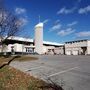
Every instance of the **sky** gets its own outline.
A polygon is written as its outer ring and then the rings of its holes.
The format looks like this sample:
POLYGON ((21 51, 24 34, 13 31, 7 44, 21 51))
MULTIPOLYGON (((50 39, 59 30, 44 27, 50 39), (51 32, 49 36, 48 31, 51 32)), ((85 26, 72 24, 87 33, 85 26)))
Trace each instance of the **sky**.
POLYGON ((6 8, 11 11, 11 12, 19 17, 23 23, 23 32, 21 32, 21 36, 23 37, 32 38, 34 39, 34 34, 35 30, 34 29, 35 25, 39 23, 39 16, 40 18, 40 22, 43 22, 44 24, 44 41, 49 41, 54 42, 63 43, 67 41, 86 39, 90 39, 90 0, 3 0, 5 1, 4 3, 6 8))

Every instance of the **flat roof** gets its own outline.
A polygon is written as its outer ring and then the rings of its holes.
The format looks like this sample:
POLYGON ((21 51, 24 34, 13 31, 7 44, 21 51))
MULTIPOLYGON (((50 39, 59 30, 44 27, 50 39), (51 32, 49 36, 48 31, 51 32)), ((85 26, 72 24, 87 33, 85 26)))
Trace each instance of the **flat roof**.
POLYGON ((77 42, 84 41, 88 41, 88 39, 85 39, 81 40, 74 40, 76 41, 72 40, 74 41, 68 41, 64 43, 67 43, 77 42))
MULTIPOLYGON (((34 43, 34 40, 33 39, 20 37, 13 36, 8 38, 10 40, 11 40, 24 41, 22 42, 26 41, 24 42, 30 42, 34 43)), ((65 45, 63 44, 62 44, 55 42, 43 41, 43 44, 49 45, 58 46, 65 45)))
POLYGON ((28 42, 33 42, 33 39, 20 37, 13 36, 8 38, 10 40, 15 40, 28 42))
POLYGON ((43 41, 43 44, 48 44, 58 46, 65 45, 63 44, 62 44, 55 42, 43 41))

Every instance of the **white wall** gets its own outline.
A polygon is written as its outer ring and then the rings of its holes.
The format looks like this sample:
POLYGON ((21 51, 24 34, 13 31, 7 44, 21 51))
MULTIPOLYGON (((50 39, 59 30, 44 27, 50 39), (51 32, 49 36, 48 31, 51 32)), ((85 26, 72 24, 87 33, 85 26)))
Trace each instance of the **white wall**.
POLYGON ((64 50, 63 47, 59 47, 51 46, 43 46, 43 54, 46 54, 44 53, 49 54, 55 54, 53 53, 60 54, 64 54, 64 50), (49 53, 48 51, 51 49, 51 51, 49 53), (55 52, 52 51, 53 49, 54 51, 55 52))
POLYGON ((82 47, 87 47, 87 41, 76 41, 78 42, 74 42, 65 44, 65 52, 66 56, 68 53, 74 55, 81 54, 82 52, 81 46, 82 47))
MULTIPOLYGON (((26 48, 24 48, 29 46, 27 45, 25 45, 16 43, 14 44, 9 44, 8 47, 7 52, 11 52, 11 48, 13 45, 14 49, 13 47, 14 51, 15 52, 26 52, 26 48)), ((31 46, 32 46, 32 45, 31 44, 31 46)))
POLYGON ((11 47, 13 46, 14 48, 14 45, 13 44, 9 44, 8 47, 7 52, 11 52, 11 47))
POLYGON ((58 47, 57 49, 57 46, 54 50, 56 54, 64 54, 64 48, 62 47, 58 47))
POLYGON ((77 42, 65 44, 65 47, 83 47, 87 46, 87 41, 82 41, 84 42, 77 42))
POLYGON ((47 51, 47 47, 45 46, 43 46, 43 53, 44 55, 47 51))
POLYGON ((15 52, 22 52, 22 46, 23 48, 22 44, 20 44, 16 43, 15 45, 14 43, 14 48, 15 52))
POLYGON ((44 24, 40 23, 36 25, 35 30, 35 52, 40 53, 38 54, 43 54, 43 25, 44 24))
POLYGON ((87 52, 87 54, 90 54, 90 41, 88 41, 87 52))

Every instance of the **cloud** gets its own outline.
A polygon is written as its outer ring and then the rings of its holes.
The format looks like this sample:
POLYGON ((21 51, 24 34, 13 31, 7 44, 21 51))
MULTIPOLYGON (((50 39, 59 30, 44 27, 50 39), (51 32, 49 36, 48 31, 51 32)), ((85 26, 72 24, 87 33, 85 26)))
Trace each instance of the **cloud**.
POLYGON ((55 22, 55 24, 61 23, 60 22, 60 20, 58 18, 55 22))
POLYGON ((28 15, 27 17, 26 13, 27 15, 26 10, 25 8, 18 8, 18 6, 15 10, 15 12, 18 16, 19 14, 19 21, 17 23, 22 26, 26 25, 28 22, 28 15))
POLYGON ((80 37, 90 37, 90 31, 83 31, 75 34, 77 35, 75 36, 80 37))
POLYGON ((75 30, 71 28, 68 28, 64 30, 61 30, 56 34, 62 36, 66 36, 71 34, 75 32, 75 30))
POLYGON ((16 14, 21 14, 26 13, 26 9, 22 8, 16 8, 15 10, 16 14))
POLYGON ((26 25, 28 22, 27 18, 21 18, 23 17, 19 18, 19 22, 18 23, 22 26, 26 25))
POLYGON ((72 9, 68 9, 65 7, 61 8, 57 13, 58 14, 68 14, 73 13, 76 8, 77 7, 70 8, 72 9))
POLYGON ((80 8, 78 11, 79 14, 84 14, 90 12, 90 5, 87 6, 83 8, 80 8))
POLYGON ((71 27, 72 26, 77 24, 79 22, 75 21, 73 22, 68 24, 67 26, 71 27))
POLYGON ((58 23, 59 24, 54 25, 50 30, 50 32, 55 31, 61 29, 61 27, 62 25, 58 23))
POLYGON ((49 19, 47 19, 42 22, 45 24, 49 22, 49 19))

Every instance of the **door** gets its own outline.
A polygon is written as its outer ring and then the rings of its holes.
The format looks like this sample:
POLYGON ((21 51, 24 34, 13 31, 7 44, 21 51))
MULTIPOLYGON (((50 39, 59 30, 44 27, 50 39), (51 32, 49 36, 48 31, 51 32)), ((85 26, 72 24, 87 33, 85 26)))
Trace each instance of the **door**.
POLYGON ((78 55, 78 50, 76 50, 71 53, 74 55, 78 55))
POLYGON ((66 55, 71 55, 71 51, 66 51, 66 55))

